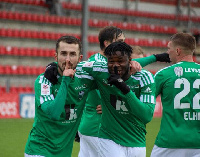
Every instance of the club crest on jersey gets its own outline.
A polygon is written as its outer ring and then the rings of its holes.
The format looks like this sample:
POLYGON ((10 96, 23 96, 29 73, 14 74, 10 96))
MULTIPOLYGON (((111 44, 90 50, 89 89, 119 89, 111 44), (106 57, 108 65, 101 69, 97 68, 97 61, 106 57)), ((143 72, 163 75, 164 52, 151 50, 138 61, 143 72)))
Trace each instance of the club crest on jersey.
POLYGON ((78 97, 80 101, 83 97, 85 93, 84 91, 80 91, 78 97))
POLYGON ((41 95, 50 95, 50 86, 47 84, 42 83, 41 86, 41 95))
POLYGON ((175 67, 174 69, 175 75, 179 77, 183 75, 183 68, 181 67, 175 67))

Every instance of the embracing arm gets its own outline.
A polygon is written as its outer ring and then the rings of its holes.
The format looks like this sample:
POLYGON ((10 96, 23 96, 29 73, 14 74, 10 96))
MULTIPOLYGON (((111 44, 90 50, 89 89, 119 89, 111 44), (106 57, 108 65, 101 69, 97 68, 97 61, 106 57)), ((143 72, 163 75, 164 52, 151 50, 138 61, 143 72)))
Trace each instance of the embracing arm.
POLYGON ((142 58, 136 58, 131 60, 134 61, 138 61, 136 62, 140 63, 141 66, 144 67, 148 65, 149 64, 156 62, 156 57, 153 55, 150 56, 142 58))
POLYGON ((71 79, 70 77, 66 77, 64 76, 58 92, 55 98, 55 100, 53 95, 54 94, 52 94, 48 96, 40 96, 40 103, 41 101, 44 103, 41 103, 41 108, 44 113, 46 113, 46 114, 49 118, 54 120, 58 120, 64 108, 67 95, 67 88, 69 84, 71 79), (53 97, 53 100, 51 101, 47 101, 48 97, 51 97, 51 100, 53 97))
POLYGON ((149 64, 159 61, 159 62, 163 62, 170 63, 170 61, 169 54, 167 53, 163 53, 159 54, 156 54, 146 57, 133 59, 131 60, 139 62, 142 67, 144 67, 148 65, 149 64))

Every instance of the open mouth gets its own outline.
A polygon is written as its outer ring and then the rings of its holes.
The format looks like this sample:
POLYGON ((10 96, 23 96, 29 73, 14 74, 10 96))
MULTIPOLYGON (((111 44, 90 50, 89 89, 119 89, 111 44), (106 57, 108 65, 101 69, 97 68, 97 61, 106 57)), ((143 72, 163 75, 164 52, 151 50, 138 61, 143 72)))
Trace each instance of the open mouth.
POLYGON ((114 73, 117 75, 121 75, 122 71, 117 69, 119 68, 115 66, 114 69, 114 73))

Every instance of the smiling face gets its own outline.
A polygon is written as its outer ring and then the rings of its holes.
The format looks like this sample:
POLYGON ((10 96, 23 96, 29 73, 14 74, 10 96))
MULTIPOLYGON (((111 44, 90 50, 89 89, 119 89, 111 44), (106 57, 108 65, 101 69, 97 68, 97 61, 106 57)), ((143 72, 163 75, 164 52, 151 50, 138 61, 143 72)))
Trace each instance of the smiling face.
POLYGON ((66 62, 66 60, 69 60, 72 64, 72 68, 75 69, 77 64, 81 61, 82 57, 82 55, 80 55, 80 51, 79 46, 78 44, 71 44, 61 41, 59 44, 55 58, 58 63, 58 68, 59 66, 58 71, 61 76, 62 76, 62 74, 65 68, 66 62))
POLYGON ((120 51, 116 51, 116 52, 112 54, 113 55, 107 57, 108 59, 108 70, 110 74, 114 74, 115 73, 115 69, 117 66, 117 73, 122 79, 127 77, 127 75, 129 72, 130 58, 125 54, 123 55, 120 51))

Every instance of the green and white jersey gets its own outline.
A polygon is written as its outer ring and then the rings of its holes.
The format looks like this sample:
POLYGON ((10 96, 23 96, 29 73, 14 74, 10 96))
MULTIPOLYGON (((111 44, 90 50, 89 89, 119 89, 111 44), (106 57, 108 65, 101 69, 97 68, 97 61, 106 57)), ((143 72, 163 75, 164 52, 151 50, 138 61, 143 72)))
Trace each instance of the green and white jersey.
POLYGON ((99 133, 99 138, 109 139, 120 145, 128 147, 145 147, 146 145, 145 139, 146 129, 146 124, 152 119, 154 111, 155 105, 155 89, 154 78, 152 74, 146 70, 142 70, 142 71, 130 76, 126 83, 130 88, 131 90, 128 94, 124 95, 119 89, 114 86, 110 86, 107 82, 107 80, 110 75, 108 71, 107 63, 103 62, 85 62, 82 67, 86 71, 94 78, 98 86, 98 88, 101 94, 102 100, 102 116, 99 133))
POLYGON ((107 58, 101 54, 99 53, 97 53, 93 55, 88 59, 88 62, 92 61, 101 62, 107 62, 107 58))
MULTIPOLYGON (((97 137, 98 135, 99 127, 101 116, 101 114, 98 114, 96 110, 97 105, 100 105, 101 103, 101 99, 98 90, 94 90, 89 92, 85 107, 83 113, 81 121, 79 128, 79 132, 84 135, 88 136, 92 136, 97 137)), ((99 53, 97 53, 93 55, 88 59, 88 62, 93 62, 91 61, 100 62, 106 62, 107 64, 107 58, 99 53)), ((136 61, 137 61, 143 66, 144 66, 153 62, 155 62, 155 56, 151 56, 140 59, 132 59, 136 61)))
POLYGON ((89 90, 93 87, 93 78, 86 73, 81 71, 76 70, 75 77, 70 81, 65 79, 70 77, 59 77, 57 85, 52 85, 44 76, 44 74, 39 75, 35 82, 35 117, 33 127, 29 135, 28 140, 26 144, 25 153, 32 155, 40 155, 48 157, 71 157, 72 149, 75 135, 78 129, 79 124, 81 119, 82 113, 89 90), (61 111, 56 112, 58 108, 61 111), (68 89, 66 85, 68 81, 68 89), (44 109, 45 105, 47 107, 44 109))
MULTIPOLYGON (((97 137, 98 136, 99 126, 101 118, 101 114, 98 114, 96 110, 97 105, 99 105, 101 104, 101 100, 99 91, 96 89, 91 91, 90 91, 88 95, 82 117, 81 122, 79 126, 79 132, 84 135, 89 136, 97 137)), ((88 59, 89 63, 91 61, 103 62, 107 62, 107 58, 99 53, 97 53, 93 55, 88 59)))
POLYGON ((160 130, 157 136, 155 143, 158 147, 171 148, 200 148, 200 65, 196 63, 192 62, 186 62, 184 61, 162 69, 155 74, 156 88, 156 96, 160 94, 163 108, 163 114, 161 122, 160 130))

